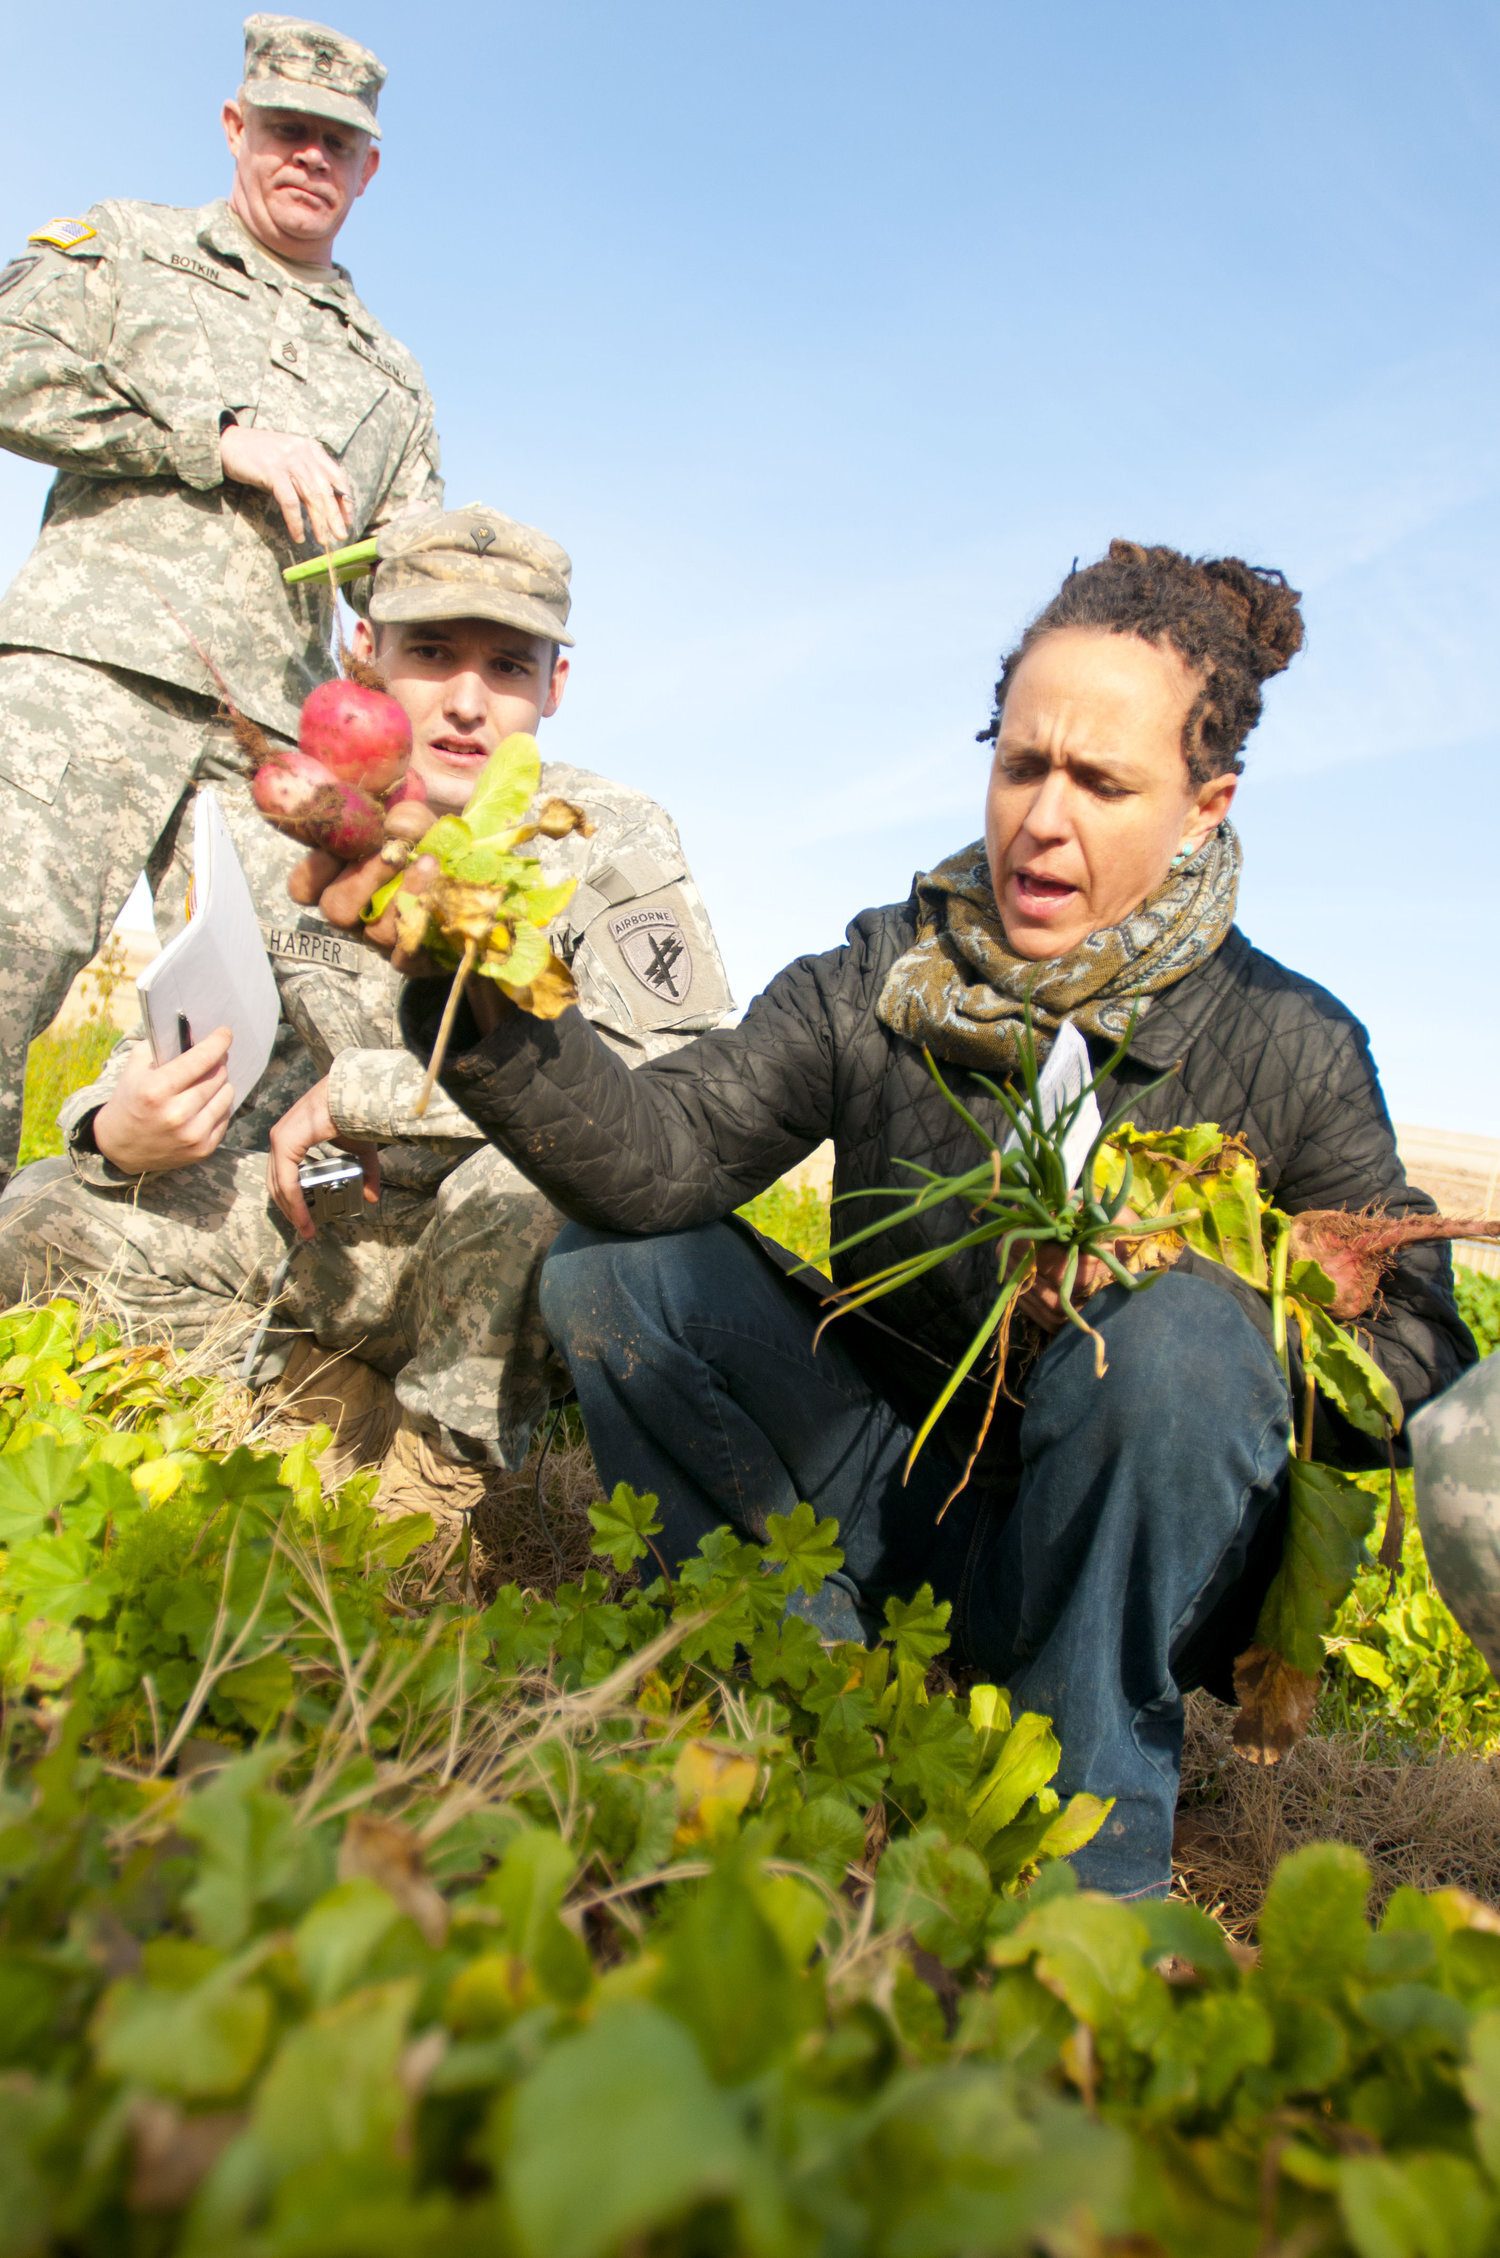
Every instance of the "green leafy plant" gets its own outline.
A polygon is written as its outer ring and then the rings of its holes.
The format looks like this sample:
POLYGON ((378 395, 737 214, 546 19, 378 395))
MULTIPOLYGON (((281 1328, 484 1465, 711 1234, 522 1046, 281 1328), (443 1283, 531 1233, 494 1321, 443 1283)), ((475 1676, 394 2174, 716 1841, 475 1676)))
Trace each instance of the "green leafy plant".
POLYGON ((523 820, 540 786, 540 755, 534 738, 517 732, 506 739, 488 759, 462 817, 444 814, 415 842, 414 863, 377 891, 365 915, 373 920, 394 902, 400 945, 408 951, 424 950, 440 966, 456 970, 418 1110, 423 1111, 440 1068, 461 995, 471 972, 493 980, 515 1004, 541 1018, 554 1018, 577 997, 570 972, 549 946, 545 929, 573 895, 576 879, 545 885, 537 858, 515 851, 537 836, 562 837, 575 829, 592 830, 582 810, 558 798, 548 799, 530 823, 523 820))
POLYGON ((973 1078, 1001 1108, 1015 1141, 1003 1149, 947 1086, 930 1052, 923 1052, 929 1072, 946 1101, 985 1150, 986 1160, 968 1171, 945 1177, 910 1160, 899 1163, 922 1182, 919 1190, 851 1194, 899 1203, 879 1220, 842 1237, 830 1252, 834 1259, 880 1234, 917 1221, 955 1199, 969 1210, 968 1226, 950 1243, 920 1250, 834 1294, 835 1318, 902 1289, 955 1256, 988 1244, 996 1247, 997 1295, 913 1439, 908 1469, 964 1381, 988 1349, 994 1369, 986 1410, 972 1451, 952 1496, 965 1486, 988 1432, 1003 1379, 1016 1302, 1035 1277, 1037 1250, 1055 1246, 1065 1257, 1057 1291, 1065 1319, 1094 1343, 1096 1372, 1105 1372, 1104 1339, 1082 1316, 1071 1298, 1082 1260, 1091 1256, 1102 1262, 1119 1284, 1134 1292, 1150 1281, 1124 1267, 1116 1243, 1175 1228, 1173 1222, 1142 1221, 1126 1212, 1131 1190, 1130 1162, 1108 1188, 1097 1181, 1095 1163, 1127 1111, 1121 1107, 1102 1124, 1074 1181, 1064 1152, 1094 1093, 1125 1057, 1130 1034, 1088 1084, 1050 1116, 1043 1098, 1028 1004, 1019 1054, 1020 1091, 1012 1091, 977 1073, 973 1078))
POLYGON ((749 1546, 720 1530, 676 1579, 654 1574, 655 1504, 622 1488, 591 1512, 601 1567, 547 1599, 508 1585, 482 1610, 423 1606, 402 1554, 426 1523, 377 1523, 357 1482, 325 1497, 312 1470, 319 1436, 281 1458, 200 1447, 209 1391, 58 1303, 0 1317, 0 1596, 25 1628, 42 1593, 78 1646, 10 1677, 0 1744, 0 2258, 452 2258, 709 2258, 894 2258, 972 2250, 1024 2258, 1300 2250, 1361 2258, 1488 2252, 1500 2230, 1500 1935, 1462 1892, 1399 1892, 1373 1929, 1362 1861, 1332 1845, 1287 1860, 1270 1887, 1255 1966, 1184 1902, 1119 1904, 1078 1891, 1067 1860, 1109 1812, 1051 1789, 1060 1753, 1048 1724, 980 1685, 960 1700, 939 1677, 948 1613, 925 1592, 889 1604, 872 1646, 825 1645, 801 1610, 841 1564, 832 1526, 803 1505, 749 1546), (149 1695, 119 1672, 122 1626, 139 1617, 149 1695))
MULTIPOLYGON (((967 1209, 965 1225, 951 1241, 928 1247, 835 1294, 836 1314, 866 1306, 963 1252, 996 1244, 997 1297, 917 1433, 914 1457, 958 1388, 987 1349, 993 1365, 988 1404, 960 1488, 983 1444, 1004 1377, 1011 1317, 1044 1245, 1066 1253, 1058 1291, 1065 1318, 1094 1339, 1097 1372, 1104 1370, 1104 1343, 1071 1300, 1080 1262, 1092 1254, 1120 1284, 1136 1291, 1184 1248, 1229 1269, 1268 1301, 1275 1351, 1292 1386, 1291 1338, 1295 1332, 1303 1375, 1298 1427, 1289 1437, 1290 1512, 1283 1558, 1260 1613, 1253 1644, 1237 1660, 1235 1745, 1252 1762, 1275 1763, 1307 1728, 1316 1702, 1325 1639, 1365 1556, 1376 1503, 1359 1479, 1311 1459, 1318 1391, 1359 1431, 1387 1444, 1403 1421, 1399 1397, 1346 1320, 1362 1312, 1392 1251, 1412 1239, 1460 1235, 1472 1226, 1439 1218, 1285 1214, 1261 1193, 1254 1158, 1243 1140, 1209 1123, 1142 1133, 1124 1119, 1145 1093, 1137 1092, 1103 1123, 1073 1181, 1066 1150, 1091 1094, 1123 1058, 1130 1035, 1086 1088, 1050 1118, 1042 1099, 1029 1012, 1022 1031, 1016 1091, 976 1076, 1008 1121, 1016 1143, 1003 1150, 927 1063, 944 1096, 984 1149, 987 1159, 971 1170, 947 1177, 906 1163, 923 1181, 919 1192, 874 1194, 900 1203, 892 1213, 839 1241, 834 1256, 956 1200, 967 1209)), ((1392 1491, 1392 1543, 1400 1537, 1392 1491)))

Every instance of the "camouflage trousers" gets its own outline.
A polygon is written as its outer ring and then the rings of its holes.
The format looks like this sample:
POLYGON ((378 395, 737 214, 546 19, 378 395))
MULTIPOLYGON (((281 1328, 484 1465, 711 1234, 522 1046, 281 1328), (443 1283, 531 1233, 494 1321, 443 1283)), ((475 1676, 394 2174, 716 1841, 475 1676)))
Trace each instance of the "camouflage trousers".
POLYGON ((54 1019, 74 975, 97 951, 143 867, 153 884, 170 861, 178 820, 201 762, 223 752, 227 733, 214 724, 214 701, 141 675, 30 649, 0 648, 0 1182, 14 1166, 20 1135, 25 1063, 29 1043, 54 1019))
POLYGON ((144 1337, 170 1334, 179 1352, 226 1377, 237 1372, 254 1334, 275 1270, 289 1247, 296 1248, 253 1376, 264 1381, 280 1372, 296 1334, 311 1334, 323 1349, 350 1352, 393 1378, 399 1403, 451 1458, 503 1467, 519 1467, 549 1396, 570 1386, 541 1325, 536 1296, 542 1260, 563 1220, 506 1159, 486 1146, 464 1160, 431 1194, 386 1188, 360 1220, 321 1227, 311 1245, 301 1245, 267 1195, 265 1154, 217 1154, 196 1166, 106 1190, 80 1181, 67 1160, 42 1161, 16 1175, 0 1204, 0 1296, 7 1303, 29 1295, 91 1286, 132 1331, 144 1337))
POLYGON ((1491 1354, 1414 1417, 1409 1427, 1420 1525, 1429 1568, 1442 1597, 1496 1674, 1500 1677, 1500 1354, 1491 1354))

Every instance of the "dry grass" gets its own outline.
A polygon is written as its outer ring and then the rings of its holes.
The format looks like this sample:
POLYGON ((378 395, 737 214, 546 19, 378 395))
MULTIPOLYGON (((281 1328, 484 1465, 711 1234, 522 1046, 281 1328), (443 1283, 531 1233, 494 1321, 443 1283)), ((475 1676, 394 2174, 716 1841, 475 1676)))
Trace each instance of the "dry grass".
POLYGON ((604 1495, 576 1410, 565 1411, 543 1462, 544 1427, 534 1441, 526 1463, 518 1472, 493 1476, 484 1503, 474 1511, 474 1531, 480 1566, 475 1583, 486 1600, 501 1585, 511 1582, 549 1596, 562 1580, 577 1581, 591 1567, 608 1569, 589 1549, 593 1534, 586 1511, 604 1495))
POLYGON ((1359 1849, 1371 1864, 1377 1908, 1403 1883, 1426 1891, 1455 1885, 1500 1908, 1500 1762, 1451 1751, 1424 1757, 1375 1734, 1311 1734, 1278 1766, 1262 1769, 1242 1761, 1230 1746, 1233 1711, 1200 1693, 1189 1700, 1182 1787, 1174 1847, 1176 1885, 1241 1937, 1251 1936, 1275 1861, 1311 1842, 1337 1840, 1359 1849))

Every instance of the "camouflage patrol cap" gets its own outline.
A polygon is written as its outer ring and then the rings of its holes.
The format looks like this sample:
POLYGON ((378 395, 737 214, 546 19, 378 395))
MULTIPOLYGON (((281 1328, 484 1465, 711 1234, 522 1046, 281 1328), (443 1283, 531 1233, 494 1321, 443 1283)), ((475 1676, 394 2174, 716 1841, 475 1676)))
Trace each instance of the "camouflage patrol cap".
POLYGON ((566 551, 544 534, 478 503, 457 510, 400 517, 381 530, 373 579, 356 583, 350 594, 376 625, 475 617, 493 620, 571 647, 574 639, 565 631, 570 608, 571 563, 566 551))
POLYGON ((292 111, 327 118, 381 138, 375 112, 386 69, 371 52, 339 32, 314 22, 278 15, 254 14, 245 20, 245 57, 243 98, 257 107, 292 111))

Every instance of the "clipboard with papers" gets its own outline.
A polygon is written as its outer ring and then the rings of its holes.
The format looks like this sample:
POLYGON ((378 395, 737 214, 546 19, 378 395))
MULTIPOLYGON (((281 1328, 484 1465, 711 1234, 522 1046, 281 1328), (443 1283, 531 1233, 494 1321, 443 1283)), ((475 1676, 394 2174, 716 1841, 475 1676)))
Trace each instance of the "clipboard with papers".
POLYGON ((139 974, 136 984, 156 1064, 166 1064, 218 1027, 229 1026, 233 1037, 226 1067, 236 1110, 248 1099, 269 1063, 280 1015, 279 996, 251 893, 221 808, 211 787, 197 793, 194 815, 194 871, 185 926, 139 974))

